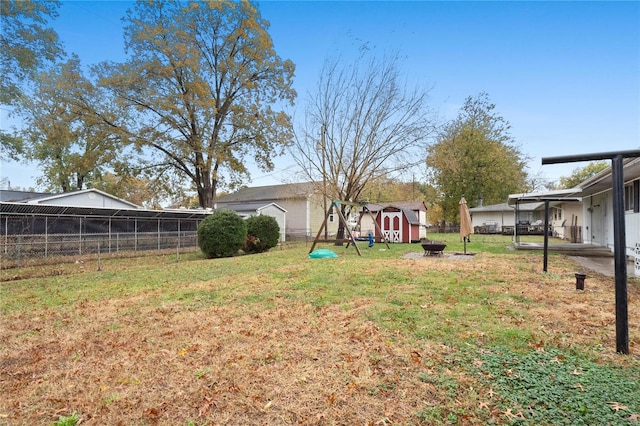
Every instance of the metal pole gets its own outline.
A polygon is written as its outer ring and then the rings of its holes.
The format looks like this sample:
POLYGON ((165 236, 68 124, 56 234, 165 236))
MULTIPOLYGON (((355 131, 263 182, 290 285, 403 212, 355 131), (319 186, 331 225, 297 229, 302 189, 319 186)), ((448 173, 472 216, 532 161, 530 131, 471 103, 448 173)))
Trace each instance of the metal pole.
MULTIPOLYGON (((326 172, 326 162, 325 157, 326 159, 325 138, 325 129, 324 124, 321 127, 321 139, 322 161, 323 188, 323 208, 326 215, 327 209, 327 195, 326 172)), ((325 227, 324 234, 324 239, 327 240, 328 238, 328 227, 325 227)))
POLYGON ((628 315, 627 286, 626 255, 626 246, 624 201, 623 155, 616 155, 612 160, 613 196, 614 252, 615 279, 616 321, 616 344, 617 352, 625 354, 629 354, 628 315))
POLYGON ((617 156, 621 156, 621 158, 627 158, 640 157, 640 149, 636 149, 632 150, 611 152, 606 152, 586 154, 573 155, 553 157, 548 157, 542 158, 542 165, 555 164, 559 164, 572 162, 593 161, 612 159, 617 156))
POLYGON ((624 191, 623 158, 640 157, 640 150, 622 151, 558 157, 542 158, 542 165, 582 161, 588 161, 610 159, 612 163, 613 220, 614 230, 614 253, 616 316, 616 349, 618 353, 629 354, 628 321, 627 282, 626 263, 626 237, 624 211, 624 191))
POLYGON ((549 216, 549 204, 550 204, 549 200, 545 200, 545 210, 544 233, 544 250, 543 271, 547 273, 548 259, 548 238, 549 216))
POLYGON ((179 251, 181 240, 181 220, 182 219, 178 218, 177 231, 178 229, 177 242, 178 249, 179 251))
POLYGON ((516 201, 515 217, 514 230, 514 243, 517 245, 520 241, 518 229, 519 219, 519 201, 516 201))

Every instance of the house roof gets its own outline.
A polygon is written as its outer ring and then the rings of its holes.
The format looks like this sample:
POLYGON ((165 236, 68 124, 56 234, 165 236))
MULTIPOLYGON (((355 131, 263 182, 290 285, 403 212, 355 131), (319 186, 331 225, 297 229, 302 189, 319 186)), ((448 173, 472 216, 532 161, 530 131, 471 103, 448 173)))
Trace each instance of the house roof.
MULTIPOLYGON (((582 182, 579 186, 579 191, 574 195, 581 197, 589 196, 604 192, 612 189, 613 180, 612 175, 612 167, 608 167, 608 168, 582 182)), ((623 159, 623 178, 625 182, 628 182, 640 178, 640 157, 623 159)))
MULTIPOLYGON (((515 201, 513 204, 507 203, 501 203, 492 205, 488 205, 481 207, 477 207, 471 208, 468 210, 472 213, 485 212, 502 212, 506 211, 512 213, 514 212, 515 206, 515 201)), ((518 209, 520 211, 534 211, 544 207, 544 202, 535 202, 531 203, 525 203, 519 204, 518 209)))
POLYGON ((499 203, 501 204, 485 205, 487 206, 469 208, 470 213, 471 212, 501 212, 506 211, 513 212, 513 208, 511 207, 506 203, 499 203))
MULTIPOLYGON (((518 204, 523 205, 527 203, 542 203, 546 200, 564 201, 575 200, 577 196, 575 195, 580 192, 580 188, 569 188, 571 189, 566 189, 535 193, 529 193, 509 194, 507 203, 511 206, 518 204)), ((520 210, 522 210, 521 206, 520 210)))
POLYGON ((91 188, 87 189, 57 194, 48 194, 45 196, 26 200, 27 203, 34 204, 39 204, 43 202, 51 202, 60 201, 75 195, 88 194, 97 194, 110 199, 115 200, 134 209, 140 208, 140 206, 120 198, 114 196, 98 189, 91 188))
POLYGON ((306 182, 302 183, 297 183, 274 185, 243 188, 233 193, 221 196, 217 198, 216 202, 225 204, 230 203, 243 203, 261 201, 277 200, 296 199, 306 199, 315 189, 315 184, 312 182, 306 182))
POLYGON ((288 211, 276 203, 252 202, 248 202, 246 203, 235 203, 225 204, 223 208, 231 210, 238 212, 256 212, 264 209, 270 206, 274 206, 278 209, 286 213, 288 211))
POLYGON ((182 219, 197 218, 203 218, 211 214, 211 210, 178 209, 156 210, 120 208, 94 207, 84 207, 42 204, 37 204, 2 202, 0 205, 0 213, 7 214, 37 216, 43 215, 93 217, 101 217, 105 218, 112 217, 160 218, 178 218, 182 219))
MULTIPOLYGON (((590 196, 611 190, 613 182, 612 175, 612 168, 611 166, 606 169, 582 182, 577 186, 573 188, 546 192, 542 193, 533 193, 511 194, 508 199, 508 204, 513 205, 517 203, 539 201, 545 199, 550 199, 558 201, 578 201, 579 198, 590 196)), ((640 157, 635 158, 627 158, 623 160, 623 177, 625 182, 627 182, 640 178, 640 157)))
POLYGON ((29 200, 46 197, 54 195, 50 193, 30 192, 25 191, 5 190, 0 190, 0 201, 5 202, 25 202, 29 200))

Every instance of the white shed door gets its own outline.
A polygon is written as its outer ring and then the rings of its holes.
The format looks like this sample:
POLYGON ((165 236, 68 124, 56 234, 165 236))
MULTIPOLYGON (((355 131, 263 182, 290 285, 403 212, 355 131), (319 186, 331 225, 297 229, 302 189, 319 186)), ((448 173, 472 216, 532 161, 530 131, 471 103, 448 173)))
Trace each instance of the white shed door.
POLYGON ((391 242, 402 242, 402 214, 399 212, 382 212, 382 231, 384 236, 391 242))

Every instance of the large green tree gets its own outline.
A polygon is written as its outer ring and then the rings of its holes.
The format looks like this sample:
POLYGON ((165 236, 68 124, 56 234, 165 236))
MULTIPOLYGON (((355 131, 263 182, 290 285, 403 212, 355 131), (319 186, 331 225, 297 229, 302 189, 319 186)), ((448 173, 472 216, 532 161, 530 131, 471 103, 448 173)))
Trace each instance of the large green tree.
POLYGON ((573 169, 571 175, 560 177, 558 184, 556 189, 563 189, 574 188, 587 179, 610 167, 607 161, 595 161, 587 164, 586 166, 573 169))
POLYGON ((377 179, 371 181, 364 190, 360 193, 360 200, 375 203, 382 203, 394 201, 424 201, 428 203, 434 200, 433 188, 421 182, 414 178, 409 182, 384 176, 382 176, 377 179))
POLYGON ((525 171, 525 158, 510 133, 510 124, 495 111, 495 105, 490 102, 488 94, 481 92, 478 96, 467 98, 456 119, 447 124, 439 136, 437 142, 428 148, 426 163, 432 182, 439 192, 444 220, 454 222, 459 221, 459 201, 464 195, 470 206, 474 206, 477 199, 482 196, 485 204, 505 203, 509 194, 524 191, 527 187, 527 175, 525 171))
POLYGON ((78 58, 73 56, 68 62, 61 63, 35 77, 34 91, 32 96, 24 97, 18 109, 24 123, 22 134, 25 144, 23 158, 40 163, 42 175, 37 182, 48 190, 64 192, 83 189, 100 180, 103 173, 123 168, 124 160, 122 140, 107 123, 116 119, 117 114, 108 98, 83 75, 78 58))
MULTIPOLYGON (((52 29, 47 27, 48 20, 57 16, 58 1, 9 0, 0 0, 1 29, 0 34, 0 105, 12 107, 16 104, 22 95, 27 82, 31 81, 32 75, 46 64, 53 61, 62 54, 57 34, 52 29)), ((0 156, 17 158, 21 151, 21 140, 8 132, 4 128, 0 130, 0 156)))
POLYGON ((159 165, 170 168, 196 189, 201 207, 212 207, 218 187, 230 187, 249 177, 249 171, 245 166, 246 158, 251 157, 264 172, 273 169, 273 158, 281 154, 293 137, 289 116, 276 106, 283 107, 293 102, 296 92, 291 88, 294 71, 293 63, 278 56, 267 31, 269 24, 261 17, 257 8, 247 1, 225 1, 162 1, 156 2, 140 1, 126 16, 125 38, 129 59, 123 64, 101 64, 102 84, 110 90, 123 108, 127 109, 126 118, 113 123, 134 141, 137 147, 148 159, 148 166, 159 165))

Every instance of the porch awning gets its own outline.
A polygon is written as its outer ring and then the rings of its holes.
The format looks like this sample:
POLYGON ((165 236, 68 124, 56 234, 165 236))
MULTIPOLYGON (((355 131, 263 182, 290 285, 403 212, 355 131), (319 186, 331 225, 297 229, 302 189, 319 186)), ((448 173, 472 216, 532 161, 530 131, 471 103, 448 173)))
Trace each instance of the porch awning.
POLYGON ((582 188, 577 187, 568 189, 550 191, 543 193, 531 193, 509 194, 507 205, 512 206, 521 203, 540 203, 546 201, 556 201, 560 202, 573 201, 581 201, 581 196, 576 195, 582 193, 582 188))

